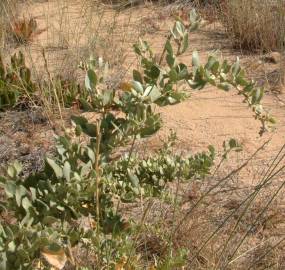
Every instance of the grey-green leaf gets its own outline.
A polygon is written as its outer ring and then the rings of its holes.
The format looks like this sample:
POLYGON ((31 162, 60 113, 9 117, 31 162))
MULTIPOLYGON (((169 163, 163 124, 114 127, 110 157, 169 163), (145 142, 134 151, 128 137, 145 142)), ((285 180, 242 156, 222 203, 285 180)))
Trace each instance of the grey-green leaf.
POLYGON ((192 55, 192 65, 195 67, 199 67, 200 66, 199 55, 197 51, 194 51, 192 55))
POLYGON ((61 167, 53 160, 49 158, 46 158, 46 160, 48 164, 53 170, 55 174, 58 179, 63 177, 63 171, 61 167))
POLYGON ((16 187, 16 191, 15 196, 17 205, 20 207, 21 205, 22 197, 24 197, 27 193, 25 187, 21 185, 20 185, 16 187))
POLYGON ((71 167, 70 163, 67 161, 65 161, 63 169, 63 174, 66 180, 69 181, 70 181, 71 167))
POLYGON ((92 90, 95 89, 95 88, 97 84, 98 79, 96 73, 93 71, 95 70, 89 69, 87 72, 85 79, 85 86, 88 90, 92 90))
POLYGON ((138 188, 139 186, 139 180, 137 176, 128 170, 128 176, 133 186, 138 188))

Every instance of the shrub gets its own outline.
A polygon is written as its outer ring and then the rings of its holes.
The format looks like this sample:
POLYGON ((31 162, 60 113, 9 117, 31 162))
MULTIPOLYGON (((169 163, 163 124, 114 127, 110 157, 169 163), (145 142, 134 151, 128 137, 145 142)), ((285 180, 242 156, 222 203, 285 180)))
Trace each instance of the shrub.
MULTIPOLYGON (((161 115, 155 112, 154 107, 177 104, 187 98, 187 93, 176 87, 183 83, 197 90, 202 89, 208 82, 225 91, 234 88, 242 95, 262 125, 261 133, 265 131, 268 123, 274 121, 263 109, 260 103, 262 96, 262 89, 256 88, 254 82, 246 80, 238 61, 231 66, 225 61, 221 64, 214 56, 210 56, 205 66, 200 64, 198 54, 194 51, 191 70, 177 59, 188 49, 189 33, 197 29, 200 19, 196 12, 192 10, 187 26, 177 20, 166 41, 159 61, 157 61, 151 48, 147 42, 141 40, 133 47, 139 59, 140 70, 133 70, 133 80, 121 85, 121 91, 109 88, 104 81, 104 77, 93 62, 85 64, 86 74, 85 83, 89 98, 81 101, 85 110, 96 113, 97 118, 93 121, 81 116, 73 116, 72 121, 75 127, 74 134, 67 134, 58 138, 57 153, 53 158, 47 158, 44 170, 36 174, 32 174, 25 179, 21 175, 21 165, 16 162, 7 169, 7 176, 0 178, 1 186, 5 192, 5 197, 0 204, 1 213, 7 212, 12 216, 14 221, 9 223, 1 219, 0 232, 0 256, 2 269, 33 269, 42 267, 44 257, 51 266, 62 269, 68 260, 75 265, 72 248, 76 247, 92 252, 96 261, 96 269, 138 269, 138 266, 130 266, 139 259, 133 259, 133 245, 132 232, 137 226, 128 226, 122 217, 115 202, 132 202, 145 197, 158 196, 167 183, 176 179, 187 180, 207 175, 214 162, 214 148, 209 146, 209 151, 192 155, 184 159, 177 155, 170 155, 169 148, 173 143, 173 135, 164 148, 153 156, 139 160, 133 153, 133 146, 136 140, 154 135, 160 128, 162 124, 161 115), (132 146, 127 156, 117 160, 113 156, 122 147, 127 147, 130 142, 132 146), (88 228, 79 225, 85 217, 90 221, 88 228), (164 58, 167 65, 161 66, 164 58)), ((186 260, 185 251, 178 251, 177 257, 171 255, 162 260, 158 269, 172 269, 176 267, 182 267, 186 260)), ((224 144, 226 158, 229 148, 239 148, 232 139, 228 144, 224 144)), ((140 223, 144 223, 144 215, 140 223)))
POLYGON ((284 0, 275 0, 271 1, 265 0, 254 0, 250 1, 244 0, 229 0, 221 2, 221 12, 220 17, 222 22, 226 29, 228 35, 236 47, 247 50, 256 50, 267 51, 279 49, 284 46, 285 28, 285 4, 284 0))

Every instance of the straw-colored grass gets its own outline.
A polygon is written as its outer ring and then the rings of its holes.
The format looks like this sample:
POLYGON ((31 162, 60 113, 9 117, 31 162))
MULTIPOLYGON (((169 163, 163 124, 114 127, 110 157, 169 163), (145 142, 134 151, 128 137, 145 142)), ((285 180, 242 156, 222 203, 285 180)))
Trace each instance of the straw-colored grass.
POLYGON ((250 0, 252 1, 244 0, 230 0, 226 1, 221 1, 221 19, 232 42, 236 47, 247 50, 256 50, 265 51, 278 50, 283 47, 285 34, 285 4, 284 0, 250 0))

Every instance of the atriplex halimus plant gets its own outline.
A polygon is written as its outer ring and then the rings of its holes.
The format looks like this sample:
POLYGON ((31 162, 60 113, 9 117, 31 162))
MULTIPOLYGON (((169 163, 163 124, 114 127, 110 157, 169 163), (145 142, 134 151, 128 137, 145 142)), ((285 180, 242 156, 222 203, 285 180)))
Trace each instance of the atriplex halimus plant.
MULTIPOLYGON (((58 138, 57 153, 54 159, 47 158, 44 170, 25 179, 21 175, 21 165, 16 163, 8 168, 8 176, 0 178, 6 196, 0 205, 3 212, 7 211, 16 220, 11 224, 1 220, 0 235, 0 247, 1 269, 34 269, 42 265, 42 256, 52 265, 60 269, 64 267, 67 258, 74 264, 71 248, 75 246, 85 247, 87 242, 97 248, 96 252, 102 254, 102 245, 111 237, 105 236, 125 234, 125 223, 114 205, 114 201, 129 202, 147 196, 158 196, 167 183, 178 178, 183 179, 200 178, 208 174, 214 162, 214 148, 209 146, 209 151, 183 158, 168 151, 174 139, 172 135, 168 144, 152 157, 139 160, 133 153, 134 144, 137 139, 148 137, 157 132, 162 124, 160 114, 154 112, 153 107, 177 104, 187 98, 187 92, 179 90, 185 84, 198 91, 208 83, 226 91, 234 87, 244 98, 262 125, 261 134, 273 120, 263 109, 260 103, 263 93, 262 89, 256 88, 254 82, 246 80, 238 61, 230 66, 225 60, 221 65, 214 56, 210 56, 205 66, 200 65, 197 52, 193 53, 193 66, 190 72, 186 65, 179 62, 178 57, 189 48, 189 34, 197 28, 200 20, 196 12, 191 11, 187 25, 178 19, 167 39, 160 59, 157 61, 152 50, 147 42, 141 40, 134 47, 142 70, 133 70, 133 81, 121 84, 121 89, 109 89, 104 80, 107 67, 93 60, 81 66, 86 70, 85 86, 89 93, 88 98, 80 101, 85 110, 91 112, 96 112, 96 119, 92 121, 82 116, 73 116, 72 121, 75 126, 75 138, 70 133, 58 138), (116 155, 121 148, 127 146, 131 141, 131 149, 128 154, 118 159, 116 155), (89 229, 79 226, 83 216, 91 220, 89 229), (51 255, 57 255, 56 259, 50 260, 51 255), (162 65, 164 58, 168 66, 162 65)), ((96 255, 101 264, 111 268, 116 266, 110 260, 96 255)), ((226 151, 230 148, 239 150, 239 145, 232 141, 226 151)))

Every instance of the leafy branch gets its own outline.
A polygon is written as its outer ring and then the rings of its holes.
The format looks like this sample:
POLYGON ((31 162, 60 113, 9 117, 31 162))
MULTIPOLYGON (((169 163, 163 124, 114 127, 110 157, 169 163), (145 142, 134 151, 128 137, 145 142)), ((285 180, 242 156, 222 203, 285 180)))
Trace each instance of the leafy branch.
MULTIPOLYGON (((105 75, 107 71, 107 65, 93 59, 81 67, 86 70, 85 87, 89 97, 80 100, 85 111, 95 112, 96 120, 92 121, 83 116, 73 116, 71 120, 75 127, 74 134, 67 134, 57 139, 57 152, 53 158, 47 158, 44 170, 25 179, 21 176, 21 165, 17 163, 9 166, 6 177, 0 177, 0 187, 5 191, 5 198, 0 203, 1 214, 8 211, 16 221, 12 224, 7 224, 1 220, 0 231, 0 269, 35 269, 35 264, 45 258, 49 264, 62 270, 67 259, 74 263, 73 257, 71 253, 72 247, 89 243, 88 249, 97 247, 96 252, 100 254, 103 249, 101 243, 110 243, 110 234, 121 237, 114 237, 112 241, 120 241, 125 233, 124 222, 113 201, 132 202, 143 197, 159 196, 164 189, 166 184, 179 178, 186 180, 202 178, 209 174, 214 163, 215 151, 211 145, 208 151, 182 157, 172 153, 169 149, 176 138, 172 134, 169 141, 161 150, 149 157, 142 158, 134 154, 132 150, 127 157, 114 158, 114 154, 131 142, 133 150, 135 140, 148 137, 156 133, 162 126, 161 116, 153 110, 155 106, 175 105, 188 97, 186 86, 199 90, 210 84, 226 91, 233 87, 243 96, 258 120, 262 123, 261 134, 267 129, 267 125, 275 121, 263 108, 261 102, 263 91, 251 81, 247 81, 238 61, 231 66, 225 60, 222 64, 212 55, 204 66, 200 64, 197 52, 192 53, 192 70, 178 60, 189 47, 189 34, 199 26, 200 18, 193 9, 189 16, 189 21, 185 24, 180 20, 176 21, 165 43, 160 59, 157 61, 151 48, 147 42, 141 40, 133 46, 139 60, 140 70, 133 70, 133 80, 121 84, 120 89, 109 89, 105 83, 105 75), (86 230, 78 225, 85 217, 90 220, 90 227, 86 230), (54 253, 57 257, 56 266, 48 259, 54 253), (166 63, 162 65, 164 58, 166 63)), ((240 150, 239 144, 232 140, 224 145, 226 157, 230 150, 240 150)), ((102 262, 106 265, 104 255, 102 262)))

